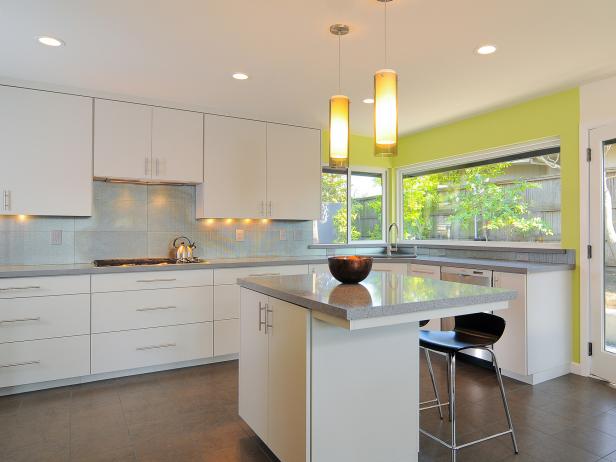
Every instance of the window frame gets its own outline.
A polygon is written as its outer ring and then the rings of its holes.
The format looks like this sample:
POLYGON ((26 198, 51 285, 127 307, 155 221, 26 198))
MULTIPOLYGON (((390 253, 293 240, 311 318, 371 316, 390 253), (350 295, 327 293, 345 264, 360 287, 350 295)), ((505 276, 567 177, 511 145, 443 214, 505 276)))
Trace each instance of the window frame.
POLYGON ((341 174, 346 173, 347 179, 347 228, 346 232, 347 242, 339 245, 366 244, 386 244, 386 235, 387 225, 389 218, 389 172, 387 168, 360 166, 354 166, 344 169, 337 169, 331 168, 325 163, 321 165, 321 178, 325 171, 341 174), (352 209, 351 186, 351 178, 353 173, 359 173, 380 174, 382 177, 383 196, 382 201, 382 239, 376 240, 351 240, 352 231, 351 211, 352 209))
POLYGON ((403 177, 410 174, 415 175, 428 174, 441 169, 453 170, 457 168, 461 168, 470 163, 495 160, 533 151, 561 147, 560 137, 550 137, 537 140, 509 145, 501 147, 452 156, 441 159, 408 165, 396 168, 396 213, 400 226, 400 243, 435 246, 520 248, 562 249, 562 236, 559 242, 547 242, 482 241, 425 239, 404 239, 403 200, 403 177))

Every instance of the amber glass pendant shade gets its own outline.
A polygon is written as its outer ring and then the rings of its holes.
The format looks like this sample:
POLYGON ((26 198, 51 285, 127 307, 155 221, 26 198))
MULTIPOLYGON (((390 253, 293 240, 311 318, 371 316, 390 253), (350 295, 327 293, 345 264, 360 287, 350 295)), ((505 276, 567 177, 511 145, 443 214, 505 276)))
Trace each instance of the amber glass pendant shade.
POLYGON ((394 70, 388 69, 381 69, 375 73, 374 80, 374 154, 378 157, 392 157, 397 155, 398 143, 398 111, 397 74, 394 70))
POLYGON ((335 95, 330 98, 329 129, 329 166, 332 168, 348 168, 349 162, 349 148, 350 130, 349 119, 350 101, 348 97, 343 95, 335 95))

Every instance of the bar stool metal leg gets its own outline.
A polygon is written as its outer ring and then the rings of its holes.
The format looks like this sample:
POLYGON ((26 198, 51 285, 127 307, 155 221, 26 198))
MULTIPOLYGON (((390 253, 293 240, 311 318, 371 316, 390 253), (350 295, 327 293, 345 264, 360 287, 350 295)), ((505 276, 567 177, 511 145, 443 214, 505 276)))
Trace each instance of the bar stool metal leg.
POLYGON ((449 406, 451 426, 451 462, 456 462, 457 458, 456 428, 455 399, 455 382, 456 360, 455 352, 448 355, 449 384, 449 406))
POLYGON ((435 396, 436 406, 438 410, 441 421, 443 419, 442 406, 437 386, 433 369, 432 365, 429 351, 427 349, 423 349, 424 351, 428 368, 435 396))
POLYGON ((508 404, 505 393, 501 372, 498 364, 496 356, 493 351, 489 348, 484 348, 489 351, 493 359, 493 363, 495 368, 499 386, 500 391, 509 427, 513 445, 515 453, 518 454, 519 452, 516 438, 508 404))

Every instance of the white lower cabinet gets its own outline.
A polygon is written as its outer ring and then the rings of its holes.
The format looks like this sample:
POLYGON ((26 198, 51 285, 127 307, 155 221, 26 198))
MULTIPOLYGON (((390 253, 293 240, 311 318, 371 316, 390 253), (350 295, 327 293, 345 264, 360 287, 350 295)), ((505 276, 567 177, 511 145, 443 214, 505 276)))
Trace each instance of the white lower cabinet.
POLYGON ((48 297, 17 298, 0 300, 0 343, 13 342, 79 335, 90 335, 90 296, 85 294, 48 297))
POLYGON ((214 274, 214 355, 217 356, 240 353, 240 335, 239 322, 240 314, 240 288, 236 283, 239 278, 252 277, 260 277, 301 274, 308 274, 308 265, 282 265, 280 266, 271 266, 215 269, 214 274))
POLYGON ((394 263, 374 262, 372 266, 372 270, 379 271, 390 272, 398 274, 402 274, 406 275, 408 271, 408 265, 405 263, 394 263))
MULTIPOLYGON (((413 263, 408 265, 408 274, 409 276, 440 280, 441 275, 440 266, 426 265, 413 263)), ((422 329, 429 330, 441 330, 440 319, 431 319, 422 329)))
POLYGON ((199 359, 211 357, 213 353, 213 326, 211 322, 117 332, 92 334, 92 374, 111 372, 199 359))
POLYGON ((237 354, 240 350, 240 319, 226 319, 222 320, 214 321, 214 356, 220 356, 233 354, 237 354))
POLYGON ((268 446, 280 460, 287 462, 305 462, 310 460, 309 427, 310 414, 309 410, 310 350, 310 319, 308 310, 243 288, 241 294, 241 339, 239 393, 239 414, 268 446))
POLYGON ((84 376, 90 374, 90 335, 80 335, 69 337, 8 343, 0 344, 0 387, 7 387, 84 376))
POLYGON ((212 286, 195 287, 119 292, 96 293, 92 294, 92 332, 97 333, 183 324, 213 321, 213 290, 212 286))

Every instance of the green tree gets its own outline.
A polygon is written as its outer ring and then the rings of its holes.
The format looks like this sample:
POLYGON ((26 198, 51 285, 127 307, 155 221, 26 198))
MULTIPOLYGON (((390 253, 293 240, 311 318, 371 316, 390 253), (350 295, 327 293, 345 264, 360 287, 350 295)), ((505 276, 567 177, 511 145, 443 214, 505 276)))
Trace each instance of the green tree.
POLYGON ((404 219, 405 238, 427 239, 433 237, 434 216, 439 212, 446 212, 448 225, 457 224, 461 229, 471 232, 474 237, 488 240, 488 231, 506 229, 513 235, 519 234, 525 237, 531 235, 548 236, 554 234, 549 226, 538 217, 531 216, 526 194, 527 189, 540 188, 538 184, 517 179, 504 186, 494 181, 505 174, 511 163, 506 162, 408 178, 403 181, 404 219))

